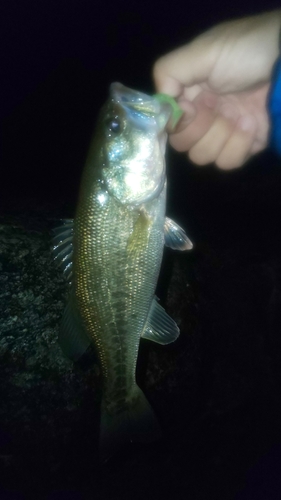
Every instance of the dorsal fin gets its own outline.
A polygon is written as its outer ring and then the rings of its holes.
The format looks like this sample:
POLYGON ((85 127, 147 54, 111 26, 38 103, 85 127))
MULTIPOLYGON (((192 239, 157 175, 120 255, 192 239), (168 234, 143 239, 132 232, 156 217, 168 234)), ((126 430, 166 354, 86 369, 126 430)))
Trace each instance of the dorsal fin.
POLYGON ((68 282, 71 284, 72 278, 72 268, 73 246, 73 219, 66 219, 62 221, 62 225, 52 230, 54 234, 53 241, 52 250, 54 255, 54 259, 58 261, 59 266, 62 268, 68 282))

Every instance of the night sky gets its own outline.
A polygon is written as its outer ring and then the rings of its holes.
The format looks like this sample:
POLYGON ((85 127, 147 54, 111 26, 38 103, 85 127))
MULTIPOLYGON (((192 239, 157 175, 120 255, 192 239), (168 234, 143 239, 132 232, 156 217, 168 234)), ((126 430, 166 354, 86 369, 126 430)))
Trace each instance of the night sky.
MULTIPOLYGON (((37 200, 65 201, 75 205, 81 172, 98 110, 106 99, 110 82, 117 81, 145 92, 154 92, 150 69, 158 56, 186 42, 215 23, 230 18, 261 12, 265 6, 263 1, 201 3, 195 0, 189 2, 165 2, 144 0, 138 3, 127 0, 108 3, 100 0, 91 1, 59 1, 47 0, 21 2, 17 0, 2 2, 1 11, 2 22, 1 79, 0 107, 2 131, 2 161, 0 190, 1 202, 1 212, 9 210, 11 201, 33 199, 36 206, 37 200)), ((266 3, 267 9, 279 7, 277 0, 266 3)), ((177 154, 173 163, 177 162, 181 156, 177 154)), ((188 169, 188 162, 184 163, 188 169)))

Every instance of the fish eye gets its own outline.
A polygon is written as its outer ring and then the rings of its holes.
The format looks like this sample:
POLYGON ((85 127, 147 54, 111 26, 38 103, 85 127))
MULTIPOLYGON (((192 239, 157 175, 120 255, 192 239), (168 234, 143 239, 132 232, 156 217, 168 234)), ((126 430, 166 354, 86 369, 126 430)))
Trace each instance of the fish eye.
POLYGON ((107 119, 105 123, 106 123, 106 126, 110 133, 110 135, 112 134, 116 135, 121 132, 122 126, 121 127, 121 122, 118 116, 114 116, 107 119))

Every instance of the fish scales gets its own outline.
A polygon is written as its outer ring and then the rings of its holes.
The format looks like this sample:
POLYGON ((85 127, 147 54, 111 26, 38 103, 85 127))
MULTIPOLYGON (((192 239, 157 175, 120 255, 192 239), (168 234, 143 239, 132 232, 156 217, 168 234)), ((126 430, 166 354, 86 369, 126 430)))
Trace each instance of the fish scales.
POLYGON ((77 295, 80 311, 88 332, 93 338, 102 365, 105 397, 112 407, 112 402, 119 404, 119 393, 131 395, 131 390, 135 383, 135 371, 140 339, 148 314, 158 278, 164 244, 163 231, 165 203, 165 189, 160 197, 146 205, 146 216, 150 219, 141 236, 145 244, 141 245, 139 240, 133 251, 128 249, 128 241, 134 234, 134 229, 140 215, 140 209, 127 209, 116 202, 114 198, 109 199, 106 209, 100 207, 98 189, 96 195, 87 199, 87 203, 80 204, 76 217, 77 227, 77 250, 74 262, 74 275, 77 282, 77 295), (92 238, 88 235, 94 235, 98 240, 96 245, 92 245, 92 238), (121 385, 116 375, 123 377, 121 385), (122 364, 122 372, 117 368, 122 364), (103 332, 100 339, 98 333, 103 332))
POLYGON ((111 86, 109 99, 101 111, 94 136, 90 146, 83 173, 75 221, 65 220, 62 229, 55 230, 54 247, 55 258, 59 261, 70 284, 70 291, 62 322, 59 338, 62 348, 69 357, 76 361, 86 351, 90 343, 94 345, 101 368, 103 391, 101 411, 100 447, 102 460, 106 460, 124 443, 132 441, 146 442, 158 439, 160 435, 158 423, 148 402, 136 382, 136 368, 140 339, 144 338, 164 345, 176 340, 179 334, 179 328, 158 303, 154 295, 160 268, 164 243, 172 248, 182 250, 190 249, 192 244, 183 230, 173 221, 165 216, 166 193, 165 148, 167 136, 165 129, 173 108, 169 97, 168 104, 146 95, 116 83, 111 86))

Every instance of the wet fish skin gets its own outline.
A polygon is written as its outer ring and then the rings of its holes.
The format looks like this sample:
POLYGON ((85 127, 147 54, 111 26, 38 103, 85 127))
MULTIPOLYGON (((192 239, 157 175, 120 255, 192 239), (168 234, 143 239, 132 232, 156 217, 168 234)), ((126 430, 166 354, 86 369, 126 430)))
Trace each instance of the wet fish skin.
POLYGON ((102 372, 103 396, 101 410, 101 452, 103 459, 107 459, 125 441, 149 441, 159 438, 160 431, 155 417, 148 402, 136 383, 135 374, 140 338, 147 338, 163 344, 174 341, 179 335, 179 328, 155 300, 155 290, 160 269, 166 230, 168 245, 180 249, 189 249, 192 245, 182 229, 169 219, 165 220, 166 190, 165 153, 166 137, 165 126, 170 117, 171 108, 153 98, 127 88, 118 83, 111 86, 110 97, 101 111, 84 169, 75 219, 72 228, 70 222, 57 234, 54 251, 59 260, 63 259, 65 270, 71 269, 71 283, 69 301, 64 314, 60 336, 60 344, 69 357, 77 360, 90 343, 94 344, 102 372), (68 251, 74 254, 67 259, 68 251), (73 252, 71 247, 73 231, 73 252))

